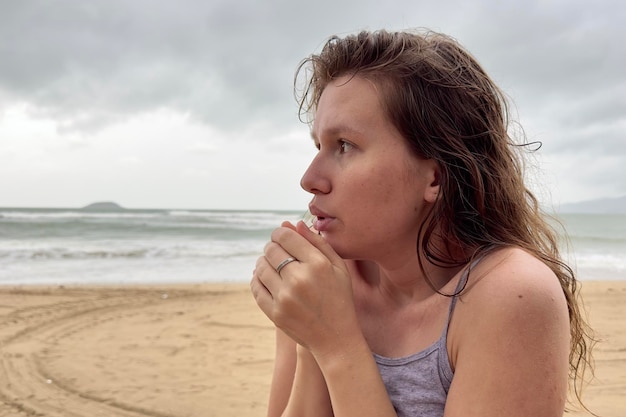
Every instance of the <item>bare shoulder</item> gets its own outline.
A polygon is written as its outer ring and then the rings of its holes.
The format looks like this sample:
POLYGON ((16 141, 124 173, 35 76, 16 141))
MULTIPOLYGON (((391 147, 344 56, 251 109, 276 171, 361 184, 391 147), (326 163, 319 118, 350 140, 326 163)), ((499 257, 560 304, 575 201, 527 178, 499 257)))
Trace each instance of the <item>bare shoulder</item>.
POLYGON ((561 286, 555 274, 545 263, 529 253, 519 248, 504 248, 486 256, 471 272, 466 290, 461 298, 461 304, 469 305, 471 309, 497 310, 502 309, 509 310, 514 308, 517 304, 509 304, 513 301, 519 300, 525 303, 520 307, 552 301, 557 304, 564 304, 565 300, 561 286))
POLYGON ((548 266, 522 249, 506 248, 488 255, 472 270, 466 290, 458 300, 450 326, 448 342, 448 352, 455 376, 447 407, 447 416, 538 415, 561 415, 567 384, 569 345, 569 323, 567 303, 558 279, 548 266), (473 397, 478 401, 467 403, 466 396, 473 397), (547 393, 539 402, 537 392, 547 393), (511 409, 517 410, 514 414, 502 412, 511 409))
MULTIPOLYGON (((466 291, 460 298, 455 315, 458 320, 464 322, 466 318, 472 322, 501 331, 530 326, 540 328, 557 318, 561 322, 568 322, 567 304, 562 288, 554 272, 542 261, 524 250, 517 248, 505 248, 488 255, 471 271, 466 291)), ((471 331, 472 326, 465 322, 462 328, 471 331)))
POLYGON ((488 255, 471 271, 467 287, 459 299, 450 325, 449 347, 453 364, 465 352, 479 349, 488 354, 490 340, 495 348, 507 345, 510 353, 525 345, 532 345, 537 337, 544 337, 548 331, 557 339, 569 338, 569 321, 567 303, 561 286, 555 274, 546 264, 524 250, 516 248, 505 248, 488 255), (476 341, 480 334, 480 344, 476 341))

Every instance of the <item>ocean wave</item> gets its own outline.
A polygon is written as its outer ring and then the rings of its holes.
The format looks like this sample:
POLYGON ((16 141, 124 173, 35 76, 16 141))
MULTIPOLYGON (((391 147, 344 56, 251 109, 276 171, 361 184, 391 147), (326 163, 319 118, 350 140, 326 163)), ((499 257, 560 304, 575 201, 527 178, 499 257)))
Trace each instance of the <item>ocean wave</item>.
POLYGON ((566 254, 566 257, 571 264, 581 268, 609 269, 616 271, 626 271, 626 253, 617 251, 615 252, 604 251, 606 252, 580 251, 566 254))
POLYGON ((107 236, 116 231, 126 231, 131 234, 160 233, 174 234, 178 233, 205 234, 215 234, 221 236, 231 234, 241 237, 247 232, 256 233, 260 232, 267 233, 285 221, 295 222, 302 216, 298 213, 290 212, 217 211, 168 210, 150 211, 100 212, 62 211, 28 211, 0 211, 0 223, 4 232, 4 237, 24 235, 44 236, 47 232, 54 235, 80 234, 84 232, 91 234, 101 231, 103 235, 107 236))
POLYGON ((72 220, 77 219, 145 219, 156 218, 164 216, 165 212, 92 212, 70 211, 48 211, 44 212, 26 211, 4 211, 0 213, 0 219, 29 220, 29 221, 41 219, 45 220, 64 219, 72 220))
POLYGON ((626 260, 622 257, 611 255, 601 255, 597 254, 595 255, 591 255, 581 256, 577 258, 577 263, 579 266, 592 267, 601 267, 610 269, 614 269, 626 271, 626 260))
POLYGON ((259 228, 278 227, 282 221, 290 221, 295 222, 302 217, 302 213, 294 212, 271 212, 249 211, 202 211, 172 210, 167 213, 173 218, 182 219, 188 218, 202 221, 227 227, 244 228, 259 228))
POLYGON ((4 262, 10 262, 57 260, 62 261, 96 259, 102 260, 113 259, 207 259, 222 259, 257 256, 261 254, 262 248, 248 245, 240 247, 236 245, 207 247, 203 246, 172 245, 174 246, 158 247, 112 248, 48 247, 0 249, 0 259, 4 262))

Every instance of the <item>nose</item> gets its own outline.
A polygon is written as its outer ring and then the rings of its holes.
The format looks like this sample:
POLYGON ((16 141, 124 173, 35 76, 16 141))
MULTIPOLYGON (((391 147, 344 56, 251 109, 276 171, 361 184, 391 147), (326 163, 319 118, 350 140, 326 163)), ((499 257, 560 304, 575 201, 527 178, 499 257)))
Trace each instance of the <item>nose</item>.
POLYGON ((321 155, 323 154, 319 153, 312 161, 302 177, 300 183, 301 187, 306 191, 315 195, 318 194, 325 194, 330 192, 331 188, 331 184, 327 169, 325 169, 321 155))

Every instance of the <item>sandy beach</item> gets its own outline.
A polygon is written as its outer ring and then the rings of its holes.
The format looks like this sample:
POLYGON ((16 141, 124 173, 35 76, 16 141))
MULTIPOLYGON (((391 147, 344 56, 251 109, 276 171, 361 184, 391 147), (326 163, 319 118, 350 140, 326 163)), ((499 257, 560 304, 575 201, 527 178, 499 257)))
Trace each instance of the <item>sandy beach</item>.
MULTIPOLYGON (((0 346, 2 365, 0 369, 0 416, 94 417, 99 416, 237 417, 264 416, 273 362, 273 329, 271 324, 257 309, 246 284, 145 287, 0 287, 0 346)), ((585 398, 589 407, 601 417, 621 417, 626 415, 626 328, 623 321, 626 311, 626 281, 588 282, 583 284, 586 306, 600 342, 595 349, 596 377, 586 389, 585 398)), ((572 411, 566 416, 586 416, 583 411, 572 411)))

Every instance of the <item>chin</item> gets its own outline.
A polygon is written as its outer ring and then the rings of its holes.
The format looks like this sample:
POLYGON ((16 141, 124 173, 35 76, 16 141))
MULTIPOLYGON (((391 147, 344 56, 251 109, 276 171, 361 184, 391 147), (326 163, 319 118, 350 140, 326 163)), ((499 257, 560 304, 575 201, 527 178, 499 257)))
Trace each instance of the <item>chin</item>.
POLYGON ((347 260, 351 259, 356 260, 361 258, 355 248, 350 247, 345 245, 340 242, 334 241, 332 239, 328 238, 322 234, 322 235, 337 254, 343 259, 347 260))

